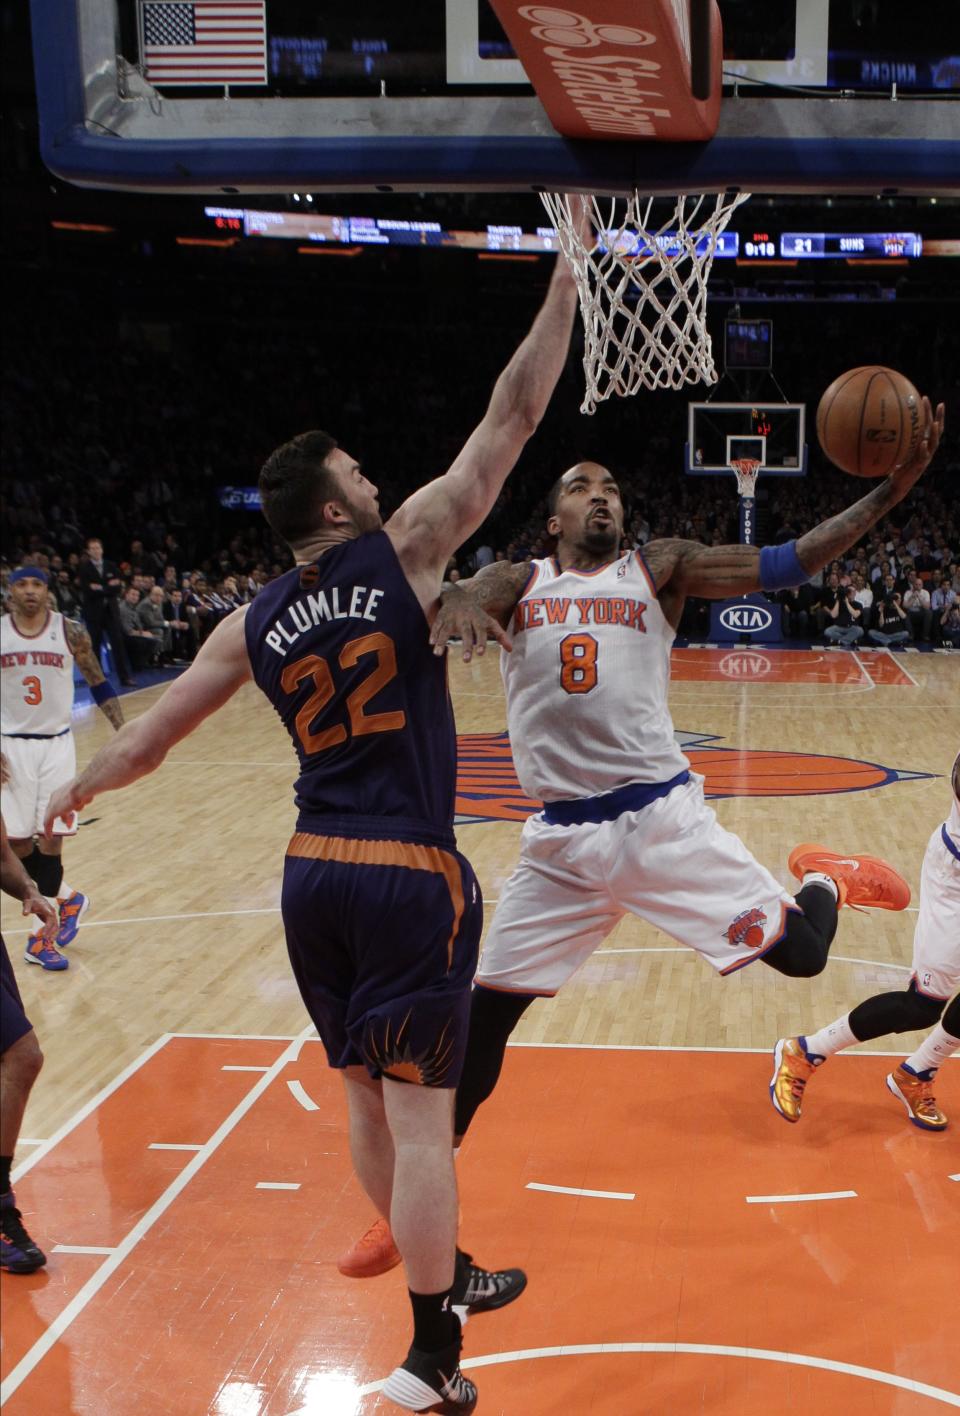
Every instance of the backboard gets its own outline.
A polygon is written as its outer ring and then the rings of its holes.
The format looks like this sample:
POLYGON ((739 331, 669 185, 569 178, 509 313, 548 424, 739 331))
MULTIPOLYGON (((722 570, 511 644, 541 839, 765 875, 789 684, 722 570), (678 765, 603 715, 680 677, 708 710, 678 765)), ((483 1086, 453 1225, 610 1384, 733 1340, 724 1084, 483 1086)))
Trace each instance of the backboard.
MULTIPOLYGON (((218 0, 221 29, 241 18, 250 31, 219 63, 190 66, 203 44, 212 0, 31 0, 42 154, 52 172, 82 186, 218 195, 337 191, 474 191, 715 192, 729 187, 762 192, 956 192, 960 170, 956 109, 946 96, 959 77, 936 7, 918 7, 904 27, 902 8, 830 0, 720 0, 724 31, 724 92, 716 135, 708 141, 668 143, 653 101, 649 141, 570 141, 555 129, 487 0, 352 1, 320 6, 304 0, 218 0)), ((670 12, 689 42, 696 13, 715 0, 631 0, 631 31, 670 12)), ((518 5, 592 36, 590 15, 613 0, 570 0, 558 5, 518 5)), ((683 51, 694 91, 696 52, 691 40, 683 51)), ((647 56, 656 48, 633 39, 626 48, 647 56)))
POLYGON ((692 475, 732 474, 730 463, 736 458, 751 457, 759 460, 762 471, 783 476, 803 476, 807 469, 807 448, 805 440, 805 405, 800 403, 747 403, 691 402, 688 408, 688 434, 685 449, 685 471, 692 475))

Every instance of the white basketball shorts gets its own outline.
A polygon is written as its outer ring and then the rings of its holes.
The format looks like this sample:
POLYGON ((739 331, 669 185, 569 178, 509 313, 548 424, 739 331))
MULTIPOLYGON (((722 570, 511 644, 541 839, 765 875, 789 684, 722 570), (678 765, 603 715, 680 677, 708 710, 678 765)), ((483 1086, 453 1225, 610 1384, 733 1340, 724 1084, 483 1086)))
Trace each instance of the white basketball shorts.
POLYGON ((960 861, 945 843, 943 829, 939 827, 930 836, 922 867, 918 916, 914 937, 912 976, 919 993, 938 999, 948 1000, 960 986, 960 861))
MULTIPOLYGON (((14 840, 31 838, 42 833, 46 807, 54 790, 69 783, 76 774, 76 758, 73 732, 69 731, 61 735, 49 738, 24 738, 8 735, 2 736, 2 750, 9 769, 9 781, 2 789, 2 812, 8 836, 14 840)), ((54 835, 69 836, 77 833, 77 821, 70 828, 58 817, 54 827, 54 835)))
POLYGON ((703 778, 691 773, 690 780, 636 811, 627 811, 612 820, 571 826, 547 824, 541 814, 529 818, 523 829, 519 863, 503 889, 485 944, 476 982, 490 988, 552 996, 601 943, 625 913, 632 912, 702 955, 720 974, 728 974, 761 957, 784 936, 787 910, 795 906, 793 898, 735 836, 722 827, 703 797, 703 778))

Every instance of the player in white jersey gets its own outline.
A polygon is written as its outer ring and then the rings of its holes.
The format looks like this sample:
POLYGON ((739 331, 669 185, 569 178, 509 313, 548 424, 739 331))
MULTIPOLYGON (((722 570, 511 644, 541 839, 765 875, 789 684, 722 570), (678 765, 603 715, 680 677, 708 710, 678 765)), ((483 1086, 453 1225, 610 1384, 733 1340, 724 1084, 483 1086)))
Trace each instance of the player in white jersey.
POLYGON ((948 819, 934 829, 927 846, 921 872, 920 902, 914 935, 911 979, 907 989, 875 995, 818 1031, 780 1040, 776 1045, 774 1071, 770 1086, 772 1104, 788 1121, 799 1121, 806 1083, 827 1058, 847 1047, 891 1033, 906 1032, 936 1024, 917 1050, 886 1077, 887 1088, 904 1103, 910 1121, 923 1130, 945 1130, 949 1120, 937 1104, 933 1091, 934 1079, 942 1062, 960 1050, 960 993, 948 1002, 960 987, 960 754, 952 768, 953 799, 948 819))
POLYGON ((789 864, 803 886, 794 898, 717 819, 704 800, 701 781, 676 746, 667 701, 670 651, 687 594, 717 599, 801 584, 862 537, 917 481, 939 445, 944 413, 924 400, 924 436, 916 455, 851 507, 783 547, 707 546, 688 540, 660 539, 621 556, 623 510, 618 485, 606 467, 580 462, 561 476, 550 493, 548 530, 557 540, 556 557, 523 565, 496 562, 450 591, 430 635, 438 651, 457 633, 469 652, 469 620, 481 610, 513 629, 513 650, 502 659, 509 732, 521 787, 545 806, 524 825, 519 863, 501 892, 475 979, 466 1060, 457 1093, 455 1132, 462 1138, 477 1108, 496 1085, 510 1032, 537 996, 553 996, 629 911, 697 950, 722 975, 759 960, 789 976, 812 976, 824 969, 842 903, 903 910, 911 898, 907 884, 885 861, 819 851, 816 867, 794 850, 789 864))
POLYGON ((71 722, 74 694, 73 666, 76 661, 96 701, 115 730, 124 720, 114 688, 106 681, 86 630, 51 608, 46 572, 35 565, 15 569, 9 577, 9 613, 0 618, 0 731, 10 779, 3 787, 3 812, 12 847, 44 896, 54 903, 60 916, 55 944, 48 936, 39 917, 27 944, 25 959, 52 971, 65 969, 69 962, 58 950, 74 940, 88 897, 63 882, 62 841, 78 829, 59 820, 52 838, 43 836, 44 810, 53 791, 71 780, 77 768, 71 722))

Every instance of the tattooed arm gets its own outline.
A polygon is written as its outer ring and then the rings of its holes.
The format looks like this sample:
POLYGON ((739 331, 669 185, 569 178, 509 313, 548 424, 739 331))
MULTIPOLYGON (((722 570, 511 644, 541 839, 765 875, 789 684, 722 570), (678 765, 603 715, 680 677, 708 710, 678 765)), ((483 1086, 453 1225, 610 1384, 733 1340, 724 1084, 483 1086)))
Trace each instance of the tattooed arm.
MULTIPOLYGON (((64 617, 63 624, 66 639, 79 669, 91 689, 105 682, 105 678, 98 658, 93 649, 89 633, 77 622, 64 617)), ((121 728, 124 720, 118 697, 111 697, 98 704, 115 731, 121 728)))
MULTIPOLYGON (((743 545, 708 547, 693 541, 665 539, 648 543, 643 553, 669 621, 676 626, 687 594, 719 600, 760 590, 760 549, 743 545)), ((940 403, 934 418, 928 398, 923 399, 925 425, 923 438, 911 460, 888 475, 874 489, 844 511, 819 524, 796 541, 796 554, 808 579, 858 541, 865 532, 899 503, 920 477, 937 450, 943 429, 944 407, 940 403)))
POLYGON ((475 648, 478 655, 484 652, 488 635, 492 635, 508 652, 512 646, 505 630, 514 609, 530 578, 530 563, 492 562, 470 579, 453 584, 443 583, 440 606, 431 628, 430 641, 436 655, 442 654, 453 636, 461 640, 463 661, 469 662, 475 648))

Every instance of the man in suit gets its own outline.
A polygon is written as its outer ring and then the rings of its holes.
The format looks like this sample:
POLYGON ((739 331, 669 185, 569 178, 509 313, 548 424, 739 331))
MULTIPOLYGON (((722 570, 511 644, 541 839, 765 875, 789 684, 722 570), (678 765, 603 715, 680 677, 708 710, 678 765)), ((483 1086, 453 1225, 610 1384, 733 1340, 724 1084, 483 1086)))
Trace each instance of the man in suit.
POLYGON ((85 547, 86 554, 80 565, 78 577, 84 621, 90 635, 95 654, 99 657, 102 640, 105 631, 109 638, 117 672, 123 686, 132 686, 135 682, 124 642, 117 604, 121 583, 117 565, 104 559, 102 542, 97 538, 88 538, 85 547))

